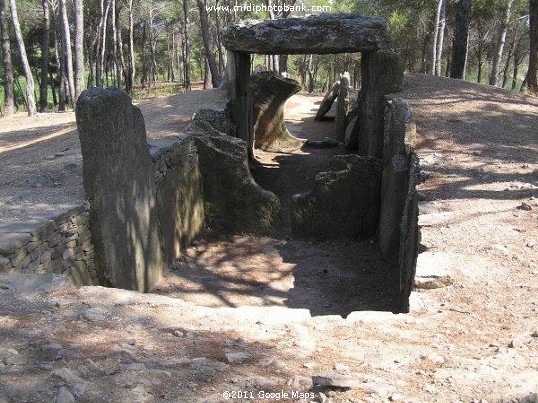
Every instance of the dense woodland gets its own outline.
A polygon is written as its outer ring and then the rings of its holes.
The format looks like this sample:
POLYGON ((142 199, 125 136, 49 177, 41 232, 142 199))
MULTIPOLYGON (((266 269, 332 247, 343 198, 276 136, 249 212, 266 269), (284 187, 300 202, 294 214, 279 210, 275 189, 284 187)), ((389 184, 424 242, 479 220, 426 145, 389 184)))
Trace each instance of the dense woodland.
MULTIPOLYGON (((70 109, 83 89, 92 86, 119 86, 130 94, 189 91, 196 87, 210 88, 219 86, 226 64, 226 53, 221 43, 219 34, 225 25, 244 19, 285 18, 302 15, 296 12, 256 12, 234 9, 234 5, 244 4, 233 0, 0 0, 0 27, 2 42, 2 57, 0 65, 0 80, 4 90, 0 96, 2 116, 10 115, 16 110, 27 110, 30 115, 40 111, 70 109), (221 7, 218 12, 209 6, 221 7)), ((459 78, 502 87, 513 90, 538 93, 537 77, 538 51, 538 0, 305 0, 306 9, 316 6, 330 7, 331 12, 353 12, 365 15, 383 16, 389 21, 392 41, 390 47, 402 56, 407 71, 459 78)), ((350 71, 352 84, 358 88, 360 81, 360 54, 335 55, 266 56, 260 55, 253 58, 252 69, 270 69, 287 73, 302 83, 306 91, 324 91, 345 71, 350 71)), ((252 4, 279 5, 297 5, 301 0, 253 0, 252 4)))

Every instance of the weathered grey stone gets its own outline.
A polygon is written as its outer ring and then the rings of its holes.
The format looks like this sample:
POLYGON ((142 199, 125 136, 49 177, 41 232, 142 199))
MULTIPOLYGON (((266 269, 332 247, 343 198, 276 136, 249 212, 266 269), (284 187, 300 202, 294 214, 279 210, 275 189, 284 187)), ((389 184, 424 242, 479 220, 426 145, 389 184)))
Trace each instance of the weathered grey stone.
POLYGON ((202 176, 206 218, 211 228, 219 228, 225 231, 239 233, 274 234, 278 233, 280 224, 280 201, 273 193, 264 190, 256 184, 249 170, 246 157, 246 143, 239 139, 226 135, 215 130, 207 122, 194 122, 184 131, 194 139, 198 150, 200 171, 202 176))
POLYGON ((326 114, 330 111, 332 106, 334 102, 338 96, 339 86, 340 88, 340 83, 338 80, 325 95, 323 99, 315 116, 315 120, 319 121, 323 120, 326 114))
POLYGON ((364 383, 364 379, 356 376, 346 375, 320 375, 316 376, 313 376, 312 379, 313 384, 325 387, 344 388, 357 388, 361 387, 364 383))
POLYGON ((362 87, 360 92, 359 105, 359 125, 355 128, 359 131, 357 136, 358 140, 358 152, 360 155, 371 156, 378 158, 382 158, 383 153, 384 121, 385 95, 400 92, 403 78, 403 63, 399 55, 393 52, 381 50, 373 53, 363 54, 361 63, 362 77, 362 87))
POLYGON ((409 182, 409 170, 411 166, 411 154, 415 148, 416 128, 411 110, 407 102, 399 98, 395 98, 386 100, 384 124, 385 128, 384 134, 383 169, 380 218, 378 239, 381 251, 386 258, 397 258, 400 238, 400 227, 407 195, 409 182))
POLYGON ((356 155, 335 156, 330 171, 319 173, 316 177, 314 187, 310 192, 292 196, 292 228, 295 234, 302 237, 321 239, 344 237, 363 239, 374 235, 377 230, 380 198, 381 170, 381 161, 371 157, 363 157, 356 155))
POLYGON ((329 14, 313 15, 308 17, 258 21, 243 21, 226 27, 222 33, 222 41, 227 50, 246 53, 271 54, 325 54, 359 52, 370 52, 383 48, 388 37, 388 26, 385 19, 377 17, 367 17, 351 14, 337 13, 339 14, 329 14))
POLYGON ((93 88, 83 92, 77 101, 76 116, 83 158, 83 182, 86 195, 90 203, 90 227, 95 248, 95 265, 101 284, 147 292, 161 276, 165 266, 162 254, 153 169, 146 140, 144 120, 139 109, 133 106, 129 97, 117 88, 103 89, 93 88))
POLYGON ((355 129, 358 124, 358 116, 355 116, 355 117, 351 119, 347 125, 345 132, 344 141, 344 145, 348 150, 352 150, 357 148, 358 142, 357 135, 356 137, 357 131, 355 129))
POLYGON ((269 151, 280 151, 284 149, 297 148, 301 148, 307 140, 295 138, 287 129, 284 119, 284 108, 286 100, 296 93, 300 91, 301 87, 297 81, 287 78, 280 77, 277 73, 270 71, 262 71, 252 74, 250 85, 252 94, 253 106, 254 136, 254 147, 269 151))
POLYGON ((336 110, 335 123, 335 138, 338 140, 343 141, 345 136, 346 124, 346 120, 350 105, 349 92, 349 73, 346 73, 340 77, 340 83, 338 93, 336 110))
POLYGON ((0 272, 7 272, 11 271, 12 267, 10 260, 8 258, 1 255, 0 256, 0 272))
POLYGON ((51 220, 29 220, 20 222, 18 221, 8 221, 2 220, 0 223, 0 233, 29 233, 35 236, 39 231, 41 227, 46 226, 51 229, 50 225, 55 223, 51 220))
POLYGON ((29 233, 0 233, 0 254, 7 255, 13 253, 25 245, 32 239, 32 235, 29 233))
POLYGON ((199 109, 194 115, 192 121, 203 121, 207 122, 216 130, 231 136, 236 136, 236 131, 237 129, 235 125, 232 121, 229 110, 219 111, 211 109, 199 109))
POLYGON ((232 120, 236 127, 236 137, 246 142, 248 146, 244 151, 252 161, 253 157, 253 149, 254 131, 253 116, 252 99, 250 85, 250 72, 251 66, 249 54, 234 52, 228 52, 227 57, 227 69, 226 74, 228 78, 227 83, 227 93, 228 103, 226 108, 230 113, 232 120))
POLYGON ((199 169, 197 152, 192 138, 183 135, 173 144, 154 157, 154 164, 164 161, 167 168, 163 176, 156 184, 157 200, 163 246, 164 257, 167 264, 171 263, 180 256, 181 250, 191 242, 202 231, 204 223, 204 210, 202 184, 202 180, 199 169))
POLYGON ((409 308, 408 300, 414 280, 418 250, 419 235, 418 224, 418 197, 416 189, 419 174, 418 165, 418 158, 414 152, 416 137, 416 127, 411 109, 405 100, 395 97, 387 97, 385 105, 384 125, 385 129, 384 134, 383 167, 380 215, 378 235, 378 243, 382 253, 394 272, 392 277, 395 281, 395 312, 406 312, 409 308))

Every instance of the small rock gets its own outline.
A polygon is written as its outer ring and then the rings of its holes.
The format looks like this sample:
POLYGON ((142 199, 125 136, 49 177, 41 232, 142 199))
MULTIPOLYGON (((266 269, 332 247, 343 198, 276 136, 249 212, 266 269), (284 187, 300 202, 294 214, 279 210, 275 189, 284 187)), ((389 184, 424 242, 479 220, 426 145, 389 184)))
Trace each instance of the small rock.
POLYGON ((313 384, 316 385, 328 387, 347 388, 357 388, 364 384, 362 380, 356 377, 348 375, 323 375, 319 376, 313 376, 312 379, 313 384))
POLYGON ((430 276, 416 277, 415 280, 415 288, 428 290, 442 288, 453 285, 453 279, 448 275, 437 276, 434 275, 430 276))
POLYGON ((531 205, 523 201, 521 205, 517 207, 517 209, 525 211, 530 211, 534 208, 531 205))
POLYGON ((54 375, 58 377, 68 384, 70 390, 74 395, 79 397, 83 395, 89 383, 81 378, 68 368, 65 367, 54 371, 54 375))
POLYGON ((171 333, 175 336, 178 337, 184 337, 185 333, 179 330, 175 330, 171 333))
POLYGON ((75 399, 73 395, 69 390, 67 387, 63 386, 59 388, 59 389, 55 399, 55 403, 74 403, 75 399))
POLYGON ((346 365, 342 363, 338 363, 334 365, 334 370, 339 373, 344 375, 348 375, 349 373, 349 367, 346 365))
POLYGON ((401 394, 397 393, 394 394, 389 397, 390 402, 391 401, 396 402, 403 400, 403 398, 401 394))
POLYGON ((243 352, 226 352, 225 355, 228 362, 233 364, 242 363, 250 358, 251 357, 247 354, 243 352))
POLYGON ((90 308, 84 312, 84 318, 89 321, 92 322, 104 321, 105 319, 104 313, 106 313, 100 308, 90 308))

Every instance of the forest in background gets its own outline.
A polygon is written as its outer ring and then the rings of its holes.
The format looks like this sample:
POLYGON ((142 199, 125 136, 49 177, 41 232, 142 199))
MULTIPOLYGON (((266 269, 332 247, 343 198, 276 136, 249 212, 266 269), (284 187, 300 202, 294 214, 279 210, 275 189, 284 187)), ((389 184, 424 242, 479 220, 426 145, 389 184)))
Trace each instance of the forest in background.
MULTIPOLYGON (((83 89, 94 86, 119 86, 136 98, 219 86, 226 66, 226 53, 220 39, 220 32, 226 25, 245 19, 289 18, 303 15, 293 12, 254 12, 233 8, 244 3, 237 0, 0 0, 0 30, 2 42, 0 111, 5 117, 17 110, 27 110, 30 115, 40 111, 63 110, 71 108, 83 89)), ((323 6, 333 12, 346 12, 385 17, 389 23, 391 35, 390 48, 400 54, 408 71, 458 78, 538 94, 536 74, 538 53, 538 0, 253 0, 252 4, 275 6, 304 4, 309 11, 312 6, 323 6)), ((251 68, 287 72, 291 78, 297 79, 307 91, 325 91, 345 70, 350 73, 352 85, 357 88, 360 82, 360 54, 341 54, 337 55, 255 55, 251 68)))

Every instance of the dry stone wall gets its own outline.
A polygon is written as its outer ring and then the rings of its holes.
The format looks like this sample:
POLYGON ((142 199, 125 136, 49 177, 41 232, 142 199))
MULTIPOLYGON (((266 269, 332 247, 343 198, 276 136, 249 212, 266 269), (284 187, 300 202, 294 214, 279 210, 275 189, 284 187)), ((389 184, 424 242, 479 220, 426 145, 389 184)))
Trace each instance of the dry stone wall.
POLYGON ((76 285, 90 285, 98 282, 94 264, 94 249, 88 224, 89 214, 85 206, 78 206, 58 215, 51 219, 37 220, 22 222, 0 222, 0 272, 43 273, 51 272, 66 274, 76 285))

